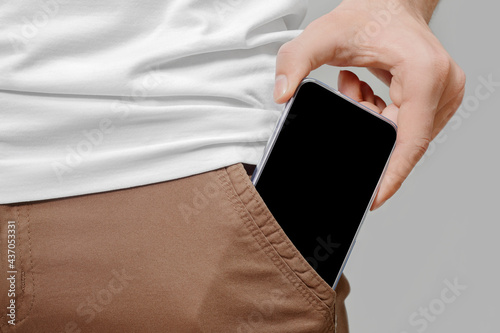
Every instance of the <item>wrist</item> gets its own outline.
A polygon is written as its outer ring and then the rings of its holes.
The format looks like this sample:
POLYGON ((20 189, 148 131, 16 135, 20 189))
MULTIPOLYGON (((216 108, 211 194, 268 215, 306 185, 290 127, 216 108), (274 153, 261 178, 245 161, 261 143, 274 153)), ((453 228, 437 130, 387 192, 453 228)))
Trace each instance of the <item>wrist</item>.
POLYGON ((392 11, 397 11, 404 10, 418 19, 429 23, 430 20, 439 0, 342 0, 342 5, 353 6, 360 10, 381 9, 388 9, 392 11))
POLYGON ((436 7, 439 1, 440 0, 405 0, 403 1, 408 2, 409 6, 413 8, 414 11, 418 14, 419 14, 428 24, 436 7))

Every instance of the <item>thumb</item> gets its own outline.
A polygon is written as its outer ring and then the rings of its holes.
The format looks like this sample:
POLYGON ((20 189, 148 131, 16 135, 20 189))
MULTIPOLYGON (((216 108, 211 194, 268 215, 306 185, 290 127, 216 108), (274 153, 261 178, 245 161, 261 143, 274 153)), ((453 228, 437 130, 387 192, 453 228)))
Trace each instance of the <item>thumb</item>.
POLYGON ((288 101, 301 81, 313 70, 325 64, 343 67, 349 66, 378 68, 384 70, 390 70, 391 55, 385 54, 381 57, 372 49, 360 46, 357 30, 352 28, 352 22, 358 18, 350 11, 340 11, 336 9, 312 22, 294 39, 282 45, 278 52, 276 60, 275 86, 273 95, 275 102, 280 104, 288 101))
POLYGON ((276 60, 276 64, 275 83, 273 95, 275 102, 280 104, 288 101, 292 96, 301 80, 310 74, 311 71, 326 63, 331 63, 337 52, 337 34, 332 22, 325 15, 307 26, 301 34, 294 39, 282 45, 278 52, 276 60), (332 32, 326 38, 325 30, 332 32))

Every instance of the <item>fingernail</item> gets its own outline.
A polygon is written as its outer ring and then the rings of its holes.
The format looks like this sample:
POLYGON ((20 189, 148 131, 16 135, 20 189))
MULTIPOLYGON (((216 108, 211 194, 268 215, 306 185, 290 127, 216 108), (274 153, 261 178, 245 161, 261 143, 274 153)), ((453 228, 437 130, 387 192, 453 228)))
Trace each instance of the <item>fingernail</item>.
POLYGON ((384 203, 385 202, 379 202, 375 205, 373 205, 371 210, 374 211, 381 207, 384 203))
POLYGON ((274 91, 273 95, 275 100, 277 100, 283 96, 286 92, 288 88, 288 81, 286 75, 278 75, 275 80, 275 84, 274 91))

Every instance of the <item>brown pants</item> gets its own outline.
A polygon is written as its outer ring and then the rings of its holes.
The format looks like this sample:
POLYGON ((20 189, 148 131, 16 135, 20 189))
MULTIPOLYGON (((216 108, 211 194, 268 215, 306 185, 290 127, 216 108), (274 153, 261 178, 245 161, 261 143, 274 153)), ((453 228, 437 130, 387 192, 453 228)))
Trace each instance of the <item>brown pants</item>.
POLYGON ((73 333, 80 332, 185 332, 226 333, 268 332, 281 333, 348 332, 344 300, 349 292, 348 282, 343 276, 335 292, 315 272, 289 241, 258 195, 242 165, 237 165, 177 180, 127 189, 61 199, 0 206, 1 237, 0 242, 0 290, 1 332, 73 333))

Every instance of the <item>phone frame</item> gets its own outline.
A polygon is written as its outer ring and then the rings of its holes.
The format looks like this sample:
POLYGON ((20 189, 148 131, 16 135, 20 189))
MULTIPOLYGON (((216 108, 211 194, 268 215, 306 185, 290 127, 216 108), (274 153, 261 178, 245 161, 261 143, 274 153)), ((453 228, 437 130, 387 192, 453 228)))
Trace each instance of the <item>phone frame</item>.
MULTIPOLYGON (((324 83, 314 78, 306 77, 299 84, 294 94, 285 105, 284 109, 270 138, 265 148, 263 156, 256 166, 251 178, 251 182, 256 186, 269 157, 272 151, 276 141, 287 118, 290 110, 302 85, 306 83, 314 83, 326 89, 354 105, 384 121, 391 125, 397 133, 397 126, 394 122, 378 113, 365 106, 324 83)), ((349 247, 347 254, 344 259, 340 269, 332 286, 333 289, 335 289, 351 253, 362 225, 379 189, 382 180, 386 172, 390 160, 397 142, 395 142, 388 157, 383 170, 372 195, 354 236, 349 247)))

